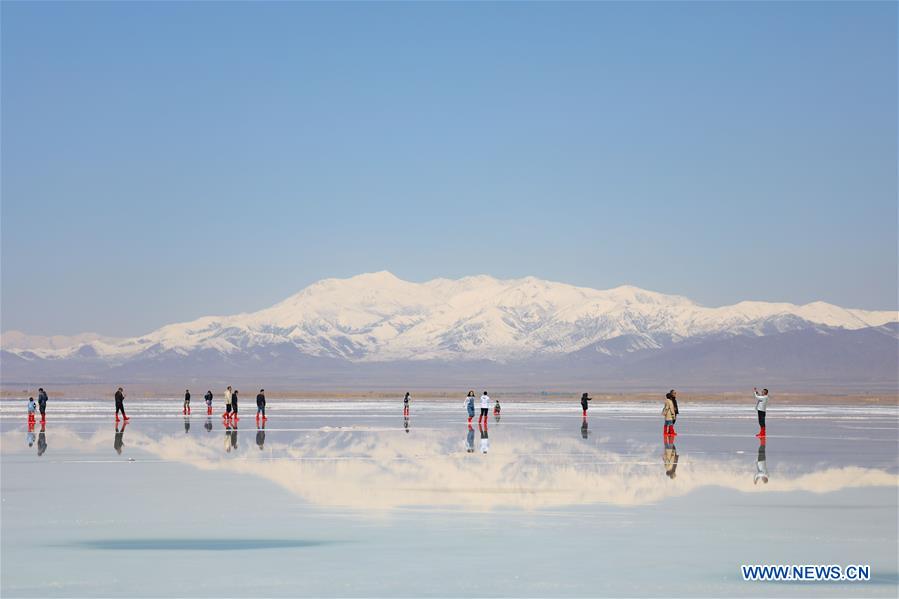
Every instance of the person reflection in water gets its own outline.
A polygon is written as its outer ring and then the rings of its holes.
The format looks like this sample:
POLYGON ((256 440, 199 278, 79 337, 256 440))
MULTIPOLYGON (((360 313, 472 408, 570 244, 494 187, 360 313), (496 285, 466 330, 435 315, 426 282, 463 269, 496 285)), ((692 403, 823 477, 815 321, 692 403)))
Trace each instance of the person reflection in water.
POLYGON ((489 450, 489 443, 488 430, 485 424, 482 428, 479 424, 480 438, 480 450, 482 454, 486 454, 489 450))
POLYGON ((265 441, 265 422, 257 422, 256 443, 259 450, 263 450, 265 441))
POLYGON ((224 422, 225 427, 224 446, 226 452, 230 452, 234 444, 233 437, 232 424, 230 420, 226 419, 224 422))
POLYGON ((236 420, 233 420, 232 425, 231 440, 230 438, 231 444, 231 448, 236 452, 238 448, 238 426, 236 420))
POLYGON ((588 439, 589 431, 588 425, 588 421, 586 417, 583 417, 582 423, 580 428, 582 439, 588 439))
POLYGON ((757 471, 754 477, 754 484, 758 484, 761 480, 763 484, 767 484, 769 480, 766 459, 766 441, 765 437, 760 437, 757 459, 757 471))
POLYGON ((189 416, 184 416, 184 431, 187 435, 190 431, 190 420, 189 416))
POLYGON ((473 445, 474 443, 474 430, 471 424, 469 423, 467 428, 466 445, 466 453, 473 453, 474 449, 473 445))
POLYGON ((119 429, 119 424, 117 421, 115 427, 114 448, 117 454, 121 455, 124 444, 123 441, 124 432, 128 422, 124 421, 119 429))
POLYGON ((207 432, 211 432, 213 430, 213 426, 211 417, 207 417, 204 427, 207 432))
POLYGON ((407 434, 410 432, 410 418, 408 414, 404 415, 403 423, 404 429, 407 434))
POLYGON ((45 431, 45 423, 46 422, 42 421, 40 430, 38 434, 37 445, 37 455, 42 456, 45 452, 47 448, 46 436, 45 431))
POLYGON ((675 446, 673 437, 667 435, 664 439, 664 459, 665 473, 670 479, 674 479, 676 476, 676 470, 679 457, 675 446))
POLYGON ((35 427, 35 423, 33 420, 29 419, 27 426, 26 442, 29 448, 34 446, 35 440, 35 435, 34 431, 35 427))

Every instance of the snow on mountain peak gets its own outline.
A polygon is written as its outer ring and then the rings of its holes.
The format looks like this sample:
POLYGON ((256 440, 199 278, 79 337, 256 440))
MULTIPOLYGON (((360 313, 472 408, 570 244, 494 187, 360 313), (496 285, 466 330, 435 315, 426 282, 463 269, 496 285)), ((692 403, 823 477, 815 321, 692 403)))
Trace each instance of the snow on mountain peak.
MULTIPOLYGON (((856 329, 899 320, 898 313, 851 310, 820 302, 803 305, 746 301, 719 308, 704 308, 681 296, 664 294, 626 285, 603 291, 528 277, 503 281, 484 274, 456 279, 436 279, 422 283, 406 282, 386 270, 342 279, 326 279, 313 284, 273 306, 253 313, 201 318, 191 322, 168 325, 146 335, 129 339, 100 339, 66 348, 46 348, 38 351, 45 357, 65 357, 88 347, 102 357, 124 360, 146 352, 213 350, 225 354, 285 344, 305 354, 368 361, 419 359, 482 359, 503 360, 568 353, 595 346, 602 352, 635 350, 699 336, 748 334, 757 335, 818 325, 856 329)), ((4 335, 4 350, 24 350, 9 343, 4 335)))

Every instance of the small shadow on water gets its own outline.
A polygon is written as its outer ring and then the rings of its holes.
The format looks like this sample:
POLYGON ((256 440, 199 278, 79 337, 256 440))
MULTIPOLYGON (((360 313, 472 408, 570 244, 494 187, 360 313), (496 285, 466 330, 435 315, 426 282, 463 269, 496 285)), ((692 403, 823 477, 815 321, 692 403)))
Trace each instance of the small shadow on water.
POLYGON ((75 542, 68 545, 71 546, 90 549, 120 551, 136 550, 147 551, 161 550, 170 551, 174 550, 193 551, 220 551, 303 548, 334 544, 331 541, 278 539, 245 539, 223 538, 195 539, 163 538, 154 538, 150 539, 103 539, 75 542))

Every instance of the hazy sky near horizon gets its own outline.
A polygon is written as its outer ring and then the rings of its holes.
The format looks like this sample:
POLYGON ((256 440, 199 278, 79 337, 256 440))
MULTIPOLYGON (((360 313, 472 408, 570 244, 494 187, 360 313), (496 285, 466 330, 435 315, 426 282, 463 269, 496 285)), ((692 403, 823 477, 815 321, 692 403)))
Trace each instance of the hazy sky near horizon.
POLYGON ((708 306, 753 299, 802 303, 818 300, 871 310, 897 308, 897 7, 895 3, 437 3, 2 3, 2 328, 41 334, 140 334, 171 322, 265 308, 319 279, 386 269, 412 281, 486 273, 503 279, 530 275, 599 289, 628 284, 689 297, 708 306))

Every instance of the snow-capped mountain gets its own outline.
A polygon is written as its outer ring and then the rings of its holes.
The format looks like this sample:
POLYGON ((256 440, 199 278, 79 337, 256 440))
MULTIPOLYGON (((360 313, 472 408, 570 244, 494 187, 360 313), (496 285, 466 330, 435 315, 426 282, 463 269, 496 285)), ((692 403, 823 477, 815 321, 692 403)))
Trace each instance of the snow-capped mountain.
POLYGON ((717 308, 702 307, 686 298, 625 286, 607 290, 596 290, 532 278, 501 280, 482 275, 455 280, 437 279, 423 283, 406 282, 387 272, 377 272, 344 279, 327 279, 314 284, 270 308, 252 313, 202 318, 189 322, 169 325, 139 337, 123 339, 92 337, 65 347, 41 345, 21 334, 4 334, 2 344, 7 354, 27 361, 90 358, 116 364, 162 356, 188 356, 200 352, 225 356, 253 355, 262 360, 290 350, 306 356, 342 360, 356 363, 435 360, 442 361, 486 360, 503 363, 592 352, 612 357, 665 348, 704 339, 743 336, 755 337, 821 327, 853 331, 899 321, 898 312, 847 309, 821 302, 802 305, 748 301, 717 308))

